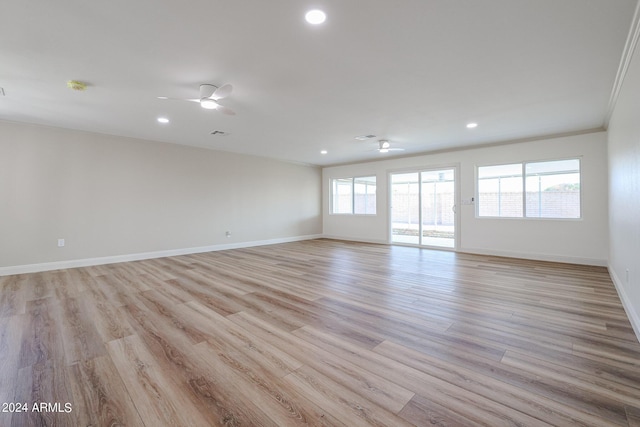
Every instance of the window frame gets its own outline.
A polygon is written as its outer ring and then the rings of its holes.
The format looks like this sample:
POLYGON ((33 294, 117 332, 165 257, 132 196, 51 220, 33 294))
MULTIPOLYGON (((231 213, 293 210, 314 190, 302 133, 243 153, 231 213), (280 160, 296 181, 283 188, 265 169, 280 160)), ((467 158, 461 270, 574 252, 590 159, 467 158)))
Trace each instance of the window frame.
POLYGON ((329 214, 332 215, 371 216, 377 216, 377 198, 378 194, 377 175, 373 174, 374 175, 362 175, 346 177, 334 177, 330 178, 330 201, 329 214), (355 201, 356 197, 355 187, 357 179, 374 178, 375 190, 374 194, 376 199, 375 210, 373 213, 355 213, 356 205, 355 201), (351 183, 351 212, 335 212, 335 205, 334 182, 337 181, 345 181, 350 179, 351 183))
POLYGON ((538 160, 531 160, 515 162, 511 162, 484 164, 476 165, 475 172, 475 217, 479 219, 523 220, 581 221, 583 218, 583 173, 582 162, 583 156, 568 157, 538 160), (578 162, 578 171, 580 183, 579 194, 579 216, 575 217, 554 217, 532 216, 527 216, 527 185, 526 187, 527 175, 526 168, 528 164, 567 161, 573 160, 578 162), (484 167, 499 166, 506 166, 509 165, 520 165, 522 171, 521 175, 522 185, 522 216, 508 216, 480 215, 480 205, 481 201, 479 180, 480 182, 479 172, 480 168, 484 167))

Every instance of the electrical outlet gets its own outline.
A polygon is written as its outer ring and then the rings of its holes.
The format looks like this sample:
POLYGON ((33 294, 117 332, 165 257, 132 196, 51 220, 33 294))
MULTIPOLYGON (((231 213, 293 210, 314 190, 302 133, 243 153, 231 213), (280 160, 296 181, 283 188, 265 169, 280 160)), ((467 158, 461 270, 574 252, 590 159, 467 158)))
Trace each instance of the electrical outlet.
POLYGON ((64 247, 65 245, 65 239, 61 238, 57 240, 57 246, 60 247, 64 247))
POLYGON ((227 238, 231 237, 231 233, 230 231, 226 231, 225 235, 227 238))

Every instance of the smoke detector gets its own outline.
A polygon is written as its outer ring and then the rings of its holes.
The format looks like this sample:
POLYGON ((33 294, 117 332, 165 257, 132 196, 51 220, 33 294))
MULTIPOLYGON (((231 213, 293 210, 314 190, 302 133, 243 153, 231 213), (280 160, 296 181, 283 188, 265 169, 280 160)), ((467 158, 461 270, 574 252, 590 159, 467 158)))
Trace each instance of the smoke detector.
POLYGON ((67 87, 73 90, 78 91, 82 91, 86 90, 87 86, 87 84, 83 82, 75 80, 70 80, 68 81, 67 82, 67 87))

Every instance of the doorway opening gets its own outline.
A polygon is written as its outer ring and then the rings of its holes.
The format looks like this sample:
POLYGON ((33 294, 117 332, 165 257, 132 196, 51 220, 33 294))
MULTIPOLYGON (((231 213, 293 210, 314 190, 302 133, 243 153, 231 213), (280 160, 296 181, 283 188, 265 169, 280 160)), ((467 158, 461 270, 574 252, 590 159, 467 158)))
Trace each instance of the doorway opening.
POLYGON ((413 172, 391 173, 391 242, 395 243, 455 249, 456 237, 456 187, 455 183, 456 175, 456 168, 447 168, 413 172))

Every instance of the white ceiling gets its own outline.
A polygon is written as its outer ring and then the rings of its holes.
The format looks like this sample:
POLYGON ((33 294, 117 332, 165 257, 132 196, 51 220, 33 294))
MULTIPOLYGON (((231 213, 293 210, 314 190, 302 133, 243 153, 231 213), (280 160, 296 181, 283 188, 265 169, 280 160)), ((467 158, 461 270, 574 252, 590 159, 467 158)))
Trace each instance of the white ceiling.
POLYGON ((637 0, 244 0, 138 0, 134 1, 38 0, 3 0, 0 6, 0 84, 6 95, 0 97, 0 119, 177 143, 319 165, 376 159, 398 153, 381 154, 376 151, 377 139, 389 139, 395 147, 405 148, 401 155, 600 128, 607 117, 609 100, 637 0), (156 97, 197 98, 200 83, 232 84, 235 92, 223 103, 237 111, 236 117, 202 109, 197 103, 160 100, 156 97), (315 27, 303 21, 306 10, 321 7, 328 15, 326 23, 315 27), (86 92, 74 92, 65 86, 72 78, 90 83, 86 92), (371 133, 378 137, 363 143, 353 137, 371 133), (157 124, 158 116, 169 117, 170 125, 157 124), (212 130, 230 132, 228 136, 210 136, 212 130), (480 123, 475 130, 465 128, 472 121, 480 123))

